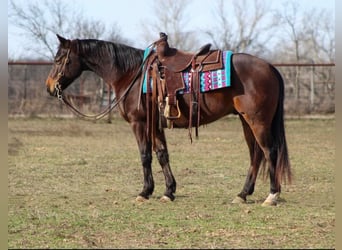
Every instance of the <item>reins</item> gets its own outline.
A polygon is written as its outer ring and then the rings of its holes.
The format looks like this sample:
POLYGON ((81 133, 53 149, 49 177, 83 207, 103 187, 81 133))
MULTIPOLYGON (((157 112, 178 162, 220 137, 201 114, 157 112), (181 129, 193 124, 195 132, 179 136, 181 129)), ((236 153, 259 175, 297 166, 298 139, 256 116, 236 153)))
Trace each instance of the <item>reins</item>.
POLYGON ((65 67, 69 60, 70 49, 68 49, 67 54, 63 63, 61 71, 58 74, 58 78, 55 85, 55 88, 58 100, 65 104, 69 109, 80 117, 86 119, 98 120, 104 117, 105 116, 117 106, 126 96, 138 78, 143 68, 146 61, 149 57, 152 52, 152 49, 146 57, 142 62, 139 68, 131 82, 122 95, 117 100, 116 96, 111 102, 104 110, 97 114, 93 115, 88 115, 83 113, 74 106, 63 94, 60 83, 59 82, 60 80, 63 76, 65 67))

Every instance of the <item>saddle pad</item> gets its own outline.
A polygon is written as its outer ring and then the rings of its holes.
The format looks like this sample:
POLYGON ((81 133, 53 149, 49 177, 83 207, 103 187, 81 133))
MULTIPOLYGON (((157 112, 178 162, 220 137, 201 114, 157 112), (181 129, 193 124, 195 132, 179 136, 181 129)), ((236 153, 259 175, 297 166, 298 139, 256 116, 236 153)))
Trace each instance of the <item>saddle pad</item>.
MULTIPOLYGON (((207 92, 213 90, 230 86, 231 82, 231 57, 233 53, 232 51, 222 51, 223 61, 223 65, 224 65, 223 69, 215 70, 214 71, 200 72, 200 92, 207 92)), ((189 93, 190 89, 190 84, 191 74, 190 70, 182 72, 182 76, 185 84, 185 89, 178 92, 180 94, 189 93)), ((143 93, 147 93, 147 80, 146 73, 145 71, 143 86, 143 93)), ((144 57, 148 55, 149 49, 148 47, 145 51, 144 57)), ((152 79, 150 82, 150 89, 152 89, 152 79)))

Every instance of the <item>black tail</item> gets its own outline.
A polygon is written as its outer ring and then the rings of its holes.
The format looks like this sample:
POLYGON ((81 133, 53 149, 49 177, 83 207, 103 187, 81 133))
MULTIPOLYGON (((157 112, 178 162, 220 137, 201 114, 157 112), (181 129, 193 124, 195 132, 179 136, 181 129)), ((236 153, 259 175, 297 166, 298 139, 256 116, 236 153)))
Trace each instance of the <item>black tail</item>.
POLYGON ((271 66, 274 72, 278 79, 279 85, 279 94, 277 110, 273 119, 272 126, 272 134, 275 141, 275 146, 277 150, 277 160, 275 170, 276 179, 279 186, 282 181, 291 183, 292 177, 291 167, 288 155, 288 151, 285 133, 284 118, 284 82, 282 77, 278 70, 273 66, 271 66))

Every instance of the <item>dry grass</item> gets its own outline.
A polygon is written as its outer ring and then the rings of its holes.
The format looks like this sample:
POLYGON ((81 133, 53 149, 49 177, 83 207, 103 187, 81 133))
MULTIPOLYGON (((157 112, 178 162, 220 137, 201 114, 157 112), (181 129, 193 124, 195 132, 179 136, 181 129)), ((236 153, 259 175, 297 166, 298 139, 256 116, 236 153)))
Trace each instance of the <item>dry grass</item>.
POLYGON ((226 118, 200 129, 200 139, 191 145, 188 139, 186 130, 167 130, 171 164, 178 186, 175 202, 163 204, 157 200, 164 192, 164 178, 155 158, 153 167, 156 184, 155 193, 148 202, 138 205, 133 201, 142 187, 142 170, 135 140, 130 128, 122 119, 116 118, 111 125, 103 122, 94 123, 70 119, 9 119, 8 153, 9 181, 8 244, 10 248, 214 248, 335 248, 335 196, 334 192, 335 134, 335 120, 286 120, 288 145, 296 181, 290 186, 283 186, 282 200, 277 207, 265 208, 260 205, 268 193, 269 183, 258 179, 255 193, 246 205, 233 205, 229 203, 242 188, 248 164, 248 155, 239 120, 232 118, 226 118))

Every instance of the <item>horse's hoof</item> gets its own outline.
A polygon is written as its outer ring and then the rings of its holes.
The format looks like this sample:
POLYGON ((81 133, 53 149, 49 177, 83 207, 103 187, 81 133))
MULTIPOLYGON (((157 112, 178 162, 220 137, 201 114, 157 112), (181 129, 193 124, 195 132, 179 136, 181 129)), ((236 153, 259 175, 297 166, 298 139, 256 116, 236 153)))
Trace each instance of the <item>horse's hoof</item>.
POLYGON ((144 197, 139 195, 139 196, 136 197, 135 201, 139 203, 142 203, 148 201, 148 199, 144 197))
POLYGON ((279 196, 279 193, 274 193, 276 194, 269 194, 269 195, 266 199, 262 204, 262 206, 266 207, 269 206, 275 206, 277 205, 277 201, 279 196))
POLYGON ((274 206, 278 205, 277 204, 277 202, 273 201, 269 201, 265 200, 262 204, 263 207, 274 206))
POLYGON ((245 202, 247 201, 242 198, 238 196, 237 196, 233 199, 232 204, 242 204, 247 203, 245 202))
POLYGON ((172 201, 171 198, 165 195, 160 198, 160 202, 165 203, 171 202, 172 201))

